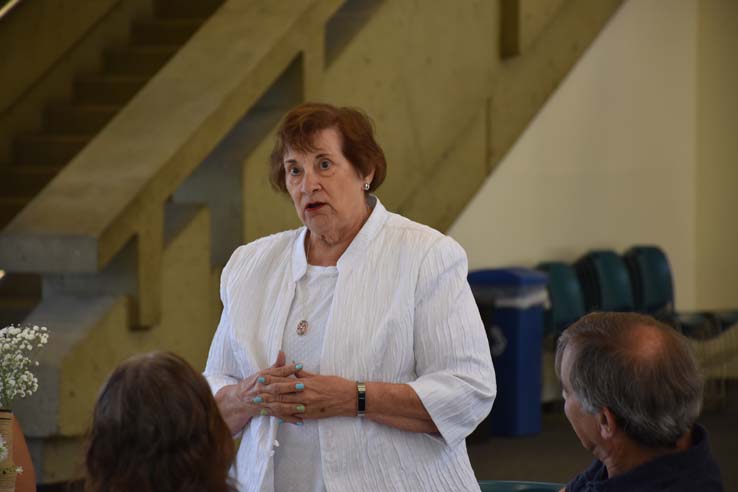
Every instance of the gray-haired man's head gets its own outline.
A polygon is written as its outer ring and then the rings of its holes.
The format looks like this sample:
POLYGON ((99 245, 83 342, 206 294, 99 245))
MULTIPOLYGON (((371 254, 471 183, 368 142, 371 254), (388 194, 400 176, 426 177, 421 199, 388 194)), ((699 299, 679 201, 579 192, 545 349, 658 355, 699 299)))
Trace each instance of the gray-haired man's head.
POLYGON ((592 313, 582 318, 564 331, 559 339, 556 355, 556 370, 564 388, 567 416, 584 446, 591 450, 597 438, 593 423, 587 420, 606 409, 614 416, 619 428, 634 441, 644 446, 656 448, 673 447, 695 422, 701 410, 703 382, 696 360, 687 340, 672 328, 648 316, 632 313, 592 313))

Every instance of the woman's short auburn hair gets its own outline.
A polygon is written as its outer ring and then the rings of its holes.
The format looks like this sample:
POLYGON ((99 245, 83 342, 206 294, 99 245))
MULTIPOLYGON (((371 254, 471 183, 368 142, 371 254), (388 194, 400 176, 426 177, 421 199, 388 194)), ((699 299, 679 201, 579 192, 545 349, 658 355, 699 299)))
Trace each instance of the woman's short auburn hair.
POLYGON ((364 112, 356 108, 340 107, 322 103, 303 103, 290 111, 285 117, 277 132, 275 144, 270 157, 270 182, 277 191, 287 192, 283 159, 288 148, 304 152, 314 151, 313 141, 317 132, 330 128, 336 128, 342 139, 342 154, 354 167, 361 176, 366 176, 374 170, 374 174, 369 191, 374 191, 382 184, 386 175, 386 162, 383 150, 374 139, 374 130, 372 121, 364 112))
POLYGON ((158 492, 167 491, 190 492, 235 492, 235 487, 229 482, 228 472, 236 454, 231 432, 222 418, 207 381, 182 358, 170 352, 154 352, 130 358, 116 368, 102 389, 94 408, 92 426, 87 443, 85 492, 158 492))

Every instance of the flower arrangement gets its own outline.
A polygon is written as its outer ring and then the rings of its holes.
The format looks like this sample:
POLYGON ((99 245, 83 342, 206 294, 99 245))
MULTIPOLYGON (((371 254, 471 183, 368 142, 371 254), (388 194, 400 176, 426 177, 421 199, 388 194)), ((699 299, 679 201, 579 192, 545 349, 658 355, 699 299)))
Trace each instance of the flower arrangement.
POLYGON ((36 326, 25 328, 10 326, 0 329, 0 408, 10 408, 11 403, 18 398, 24 398, 34 393, 38 388, 38 381, 36 377, 29 369, 40 364, 30 358, 31 350, 42 347, 48 342, 47 328, 36 326))
MULTIPOLYGON (((38 362, 31 359, 30 355, 33 349, 43 347, 48 341, 47 328, 35 326, 23 328, 12 326, 0 329, 0 409, 8 409, 13 401, 18 398, 24 398, 34 393, 38 388, 38 381, 36 377, 29 369, 33 366, 39 366, 38 362)), ((15 490, 15 477, 23 472, 22 467, 13 465, 12 454, 8 441, 12 435, 12 426, 8 424, 12 419, 3 418, 0 430, 0 487, 4 490, 15 490)))

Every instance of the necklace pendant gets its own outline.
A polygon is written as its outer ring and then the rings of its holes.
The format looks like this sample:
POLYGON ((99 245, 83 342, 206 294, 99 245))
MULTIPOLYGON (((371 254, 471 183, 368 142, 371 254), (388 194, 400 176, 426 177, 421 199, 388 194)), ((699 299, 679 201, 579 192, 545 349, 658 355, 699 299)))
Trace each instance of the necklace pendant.
POLYGON ((308 330, 309 326, 307 321, 306 320, 302 320, 298 322, 296 330, 297 334, 297 335, 302 336, 306 334, 308 330))

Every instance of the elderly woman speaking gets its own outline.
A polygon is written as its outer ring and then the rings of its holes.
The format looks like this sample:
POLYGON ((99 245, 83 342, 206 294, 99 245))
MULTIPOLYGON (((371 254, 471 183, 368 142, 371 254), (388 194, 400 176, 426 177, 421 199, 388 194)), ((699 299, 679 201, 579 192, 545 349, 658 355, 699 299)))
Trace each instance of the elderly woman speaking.
POLYGON ((387 211, 372 192, 380 186, 386 175, 385 155, 374 139, 371 121, 358 110, 311 103, 300 105, 287 114, 278 132, 270 163, 272 185, 290 196, 304 227, 263 238, 236 249, 221 275, 222 316, 212 344, 205 372, 227 425, 241 440, 233 472, 241 491, 479 491, 464 441, 491 409, 496 392, 494 371, 482 322, 466 279, 467 265, 465 252, 454 240, 432 229, 387 211))

